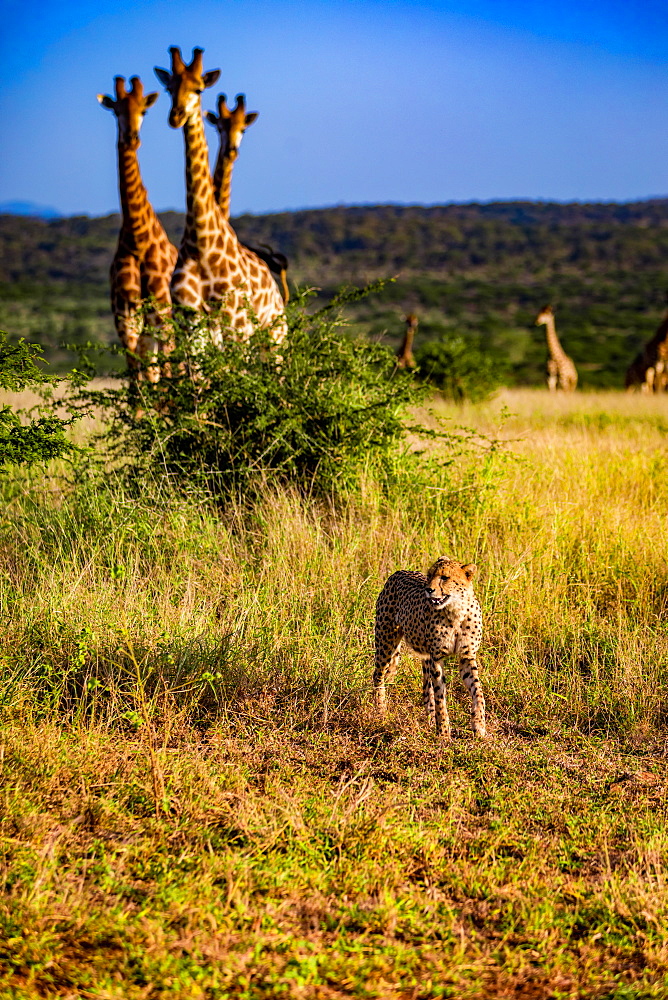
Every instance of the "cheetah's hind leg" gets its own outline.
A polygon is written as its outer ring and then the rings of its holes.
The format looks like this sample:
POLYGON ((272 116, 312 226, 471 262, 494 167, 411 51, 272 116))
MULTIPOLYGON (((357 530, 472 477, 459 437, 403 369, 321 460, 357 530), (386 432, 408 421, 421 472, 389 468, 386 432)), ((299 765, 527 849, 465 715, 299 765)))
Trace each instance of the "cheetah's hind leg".
POLYGON ((376 631, 375 667, 373 677, 373 683, 375 704, 378 716, 383 718, 386 708, 386 695, 385 682, 394 675, 398 666, 403 635, 401 631, 397 629, 392 635, 380 634, 376 631))
POLYGON ((481 684, 479 677, 476 656, 462 656, 460 663, 460 673, 471 697, 471 722, 474 735, 481 738, 486 737, 485 701, 481 684))

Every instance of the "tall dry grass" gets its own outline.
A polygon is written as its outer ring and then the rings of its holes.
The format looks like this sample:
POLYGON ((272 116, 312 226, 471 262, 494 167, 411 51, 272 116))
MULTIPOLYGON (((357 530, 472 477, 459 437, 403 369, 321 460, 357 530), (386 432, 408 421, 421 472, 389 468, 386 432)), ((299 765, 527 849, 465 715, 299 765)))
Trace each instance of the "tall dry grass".
MULTIPOLYGON (((477 587, 485 614, 484 675, 493 717, 501 725, 569 725, 587 732, 643 733, 664 725, 666 698, 665 571, 668 546, 663 528, 668 500, 664 427, 668 428, 668 407, 665 400, 609 394, 552 397, 536 391, 507 391, 492 404, 462 409, 440 405, 439 416, 506 442, 497 453, 469 452, 452 468, 412 484, 408 476, 384 491, 372 482, 344 508, 312 503, 287 490, 269 492, 258 506, 217 511, 204 502, 163 495, 149 483, 143 497, 83 482, 67 489, 32 472, 6 484, 0 589, 6 640, 4 682, 39 701, 40 692, 68 679, 72 690, 65 702, 79 705, 88 683, 101 699, 100 688, 115 689, 128 645, 139 651, 147 670, 220 706, 234 690, 288 698, 308 715, 365 705, 370 665, 373 604, 385 577, 399 567, 422 568, 443 551, 479 565, 477 587)), ((416 671, 408 659, 396 695, 402 712, 417 711, 416 671)), ((450 697, 460 690, 453 673, 450 697)))

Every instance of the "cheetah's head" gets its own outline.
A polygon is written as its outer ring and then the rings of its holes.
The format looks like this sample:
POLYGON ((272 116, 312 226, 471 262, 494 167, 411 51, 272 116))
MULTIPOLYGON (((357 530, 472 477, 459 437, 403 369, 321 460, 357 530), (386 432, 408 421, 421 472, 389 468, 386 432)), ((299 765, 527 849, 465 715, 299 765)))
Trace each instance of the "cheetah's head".
POLYGON ((426 573, 427 581, 425 592, 428 600, 433 607, 439 610, 447 609, 458 610, 464 610, 473 594, 472 580, 476 571, 476 566, 472 564, 462 564, 447 557, 439 557, 426 573))

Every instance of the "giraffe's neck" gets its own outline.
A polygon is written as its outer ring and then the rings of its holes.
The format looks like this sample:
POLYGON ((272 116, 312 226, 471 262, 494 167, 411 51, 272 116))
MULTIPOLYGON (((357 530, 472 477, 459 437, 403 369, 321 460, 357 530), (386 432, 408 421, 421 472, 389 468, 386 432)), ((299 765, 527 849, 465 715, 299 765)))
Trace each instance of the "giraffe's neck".
POLYGON ((148 223, 155 214, 148 200, 148 196, 141 177, 136 150, 131 149, 119 143, 118 148, 119 172, 119 186, 122 216, 122 234, 126 240, 130 240, 135 247, 139 248, 150 241, 150 235, 148 223))
POLYGON ((564 358, 566 356, 557 336, 556 330, 555 321, 553 316, 548 316, 546 323, 546 334, 548 350, 552 359, 557 360, 564 358))
POLYGON ((208 151, 201 112, 201 110, 187 118, 184 128, 186 169, 186 197, 187 203, 186 236, 202 250, 217 243, 218 237, 221 231, 236 242, 233 232, 226 219, 222 217, 215 198, 208 157, 208 151))
POLYGON ((216 165, 213 182, 214 192, 216 199, 221 211, 226 219, 229 219, 230 214, 231 194, 231 183, 234 164, 234 160, 230 158, 229 154, 227 141, 221 142, 216 165))

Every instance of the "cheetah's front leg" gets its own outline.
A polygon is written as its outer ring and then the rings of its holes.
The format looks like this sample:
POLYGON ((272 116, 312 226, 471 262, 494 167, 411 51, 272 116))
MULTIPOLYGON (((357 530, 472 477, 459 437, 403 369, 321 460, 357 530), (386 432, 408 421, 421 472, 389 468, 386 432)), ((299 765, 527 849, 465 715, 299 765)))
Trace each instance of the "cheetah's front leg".
POLYGON ((479 737, 486 737, 485 702, 482 687, 478 674, 477 662, 475 653, 460 655, 460 674, 468 690, 472 700, 471 717, 473 733, 479 737))
POLYGON ((449 740, 451 736, 450 722, 446 704, 442 662, 437 660, 432 656, 427 663, 430 675, 437 736, 444 740, 449 740))
POLYGON ((432 726, 435 722, 435 710, 434 691, 431 674, 431 661, 428 659, 422 661, 423 685, 423 700, 428 722, 432 726))

